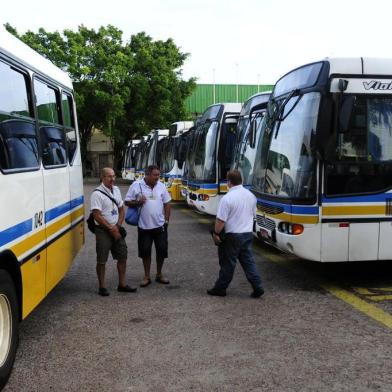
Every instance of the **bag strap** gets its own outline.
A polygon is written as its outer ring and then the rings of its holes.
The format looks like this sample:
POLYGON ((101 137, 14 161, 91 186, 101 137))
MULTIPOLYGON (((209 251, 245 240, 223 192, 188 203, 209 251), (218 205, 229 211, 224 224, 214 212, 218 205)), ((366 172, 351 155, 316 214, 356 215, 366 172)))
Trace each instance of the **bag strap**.
POLYGON ((105 192, 97 188, 92 192, 97 191, 103 194, 109 198, 115 205, 116 203, 117 208, 119 208, 118 205, 117 201, 112 197, 105 192))

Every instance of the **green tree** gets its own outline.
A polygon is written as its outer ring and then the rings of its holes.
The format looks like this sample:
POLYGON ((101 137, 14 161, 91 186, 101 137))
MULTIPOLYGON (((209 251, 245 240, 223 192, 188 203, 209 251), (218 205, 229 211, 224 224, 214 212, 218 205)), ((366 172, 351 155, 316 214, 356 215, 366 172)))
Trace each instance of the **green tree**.
POLYGON ((111 138, 114 146, 115 159, 119 157, 128 139, 148 133, 153 128, 163 128, 177 120, 188 118, 184 103, 195 87, 195 79, 182 80, 181 68, 189 55, 181 52, 172 39, 164 41, 155 41, 144 33, 133 35, 127 44, 122 42, 122 31, 113 26, 100 27, 97 31, 79 25, 78 31, 64 30, 62 34, 58 32, 48 32, 41 27, 37 33, 29 31, 20 35, 14 27, 6 24, 7 29, 35 50, 50 60, 58 67, 69 73, 74 85, 77 107, 82 156, 86 156, 88 142, 91 138, 94 127, 100 129, 111 138))

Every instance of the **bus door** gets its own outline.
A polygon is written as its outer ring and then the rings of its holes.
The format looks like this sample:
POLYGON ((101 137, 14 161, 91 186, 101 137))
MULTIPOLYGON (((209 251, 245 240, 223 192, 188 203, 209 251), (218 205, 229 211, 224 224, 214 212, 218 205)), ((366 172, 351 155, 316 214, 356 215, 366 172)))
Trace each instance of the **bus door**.
POLYGON ((64 129, 61 124, 59 91, 43 81, 34 78, 34 89, 36 100, 42 158, 45 202, 45 222, 47 249, 46 292, 48 293, 64 275, 70 262, 70 246, 67 235, 70 225, 70 196, 66 141, 64 129))
POLYGON ((73 99, 71 95, 63 91, 61 97, 63 120, 67 147, 69 183, 71 227, 69 242, 70 246, 70 263, 84 243, 84 223, 78 223, 84 215, 84 203, 83 190, 82 186, 83 182, 81 164, 80 150, 76 128, 76 119, 73 99))
POLYGON ((236 132, 239 115, 226 114, 223 121, 219 135, 218 160, 218 193, 227 193, 227 183, 226 179, 227 173, 230 169, 233 163, 236 144, 237 139, 236 132))
POLYGON ((23 318, 27 316, 45 296, 46 257, 44 219, 44 198, 42 172, 39 165, 39 151, 37 134, 31 101, 30 80, 29 75, 25 72, 0 60, 0 154, 1 182, 0 203, 2 210, 0 226, 0 248, 10 250, 20 262, 23 285, 23 318))

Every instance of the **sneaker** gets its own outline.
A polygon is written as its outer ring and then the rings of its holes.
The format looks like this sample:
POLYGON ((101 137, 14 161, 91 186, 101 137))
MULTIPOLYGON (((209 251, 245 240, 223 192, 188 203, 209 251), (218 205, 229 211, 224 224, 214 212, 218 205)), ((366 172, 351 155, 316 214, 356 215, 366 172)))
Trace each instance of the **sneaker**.
POLYGON ((218 296, 222 297, 226 296, 226 290, 224 289, 220 289, 213 287, 212 289, 208 289, 206 293, 212 296, 218 296))
POLYGON ((261 297, 264 293, 264 289, 260 287, 261 288, 254 289, 254 291, 249 295, 253 298, 257 298, 261 297))
POLYGON ((107 289, 105 288, 99 288, 98 293, 101 296, 108 296, 110 295, 107 289))
POLYGON ((133 288, 128 285, 124 286, 118 286, 118 289, 117 287, 118 292, 125 292, 132 293, 137 291, 137 288, 133 288))

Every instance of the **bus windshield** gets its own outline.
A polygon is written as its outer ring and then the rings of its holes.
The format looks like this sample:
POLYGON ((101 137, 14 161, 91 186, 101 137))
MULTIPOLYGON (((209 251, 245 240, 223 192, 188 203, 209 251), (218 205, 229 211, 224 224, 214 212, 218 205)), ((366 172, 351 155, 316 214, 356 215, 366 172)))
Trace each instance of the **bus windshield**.
POLYGON ((161 160, 161 171, 162 173, 166 173, 170 172, 173 168, 174 164, 174 144, 175 146, 174 138, 170 137, 167 137, 160 142, 164 145, 163 146, 161 160))
POLYGON ((311 149, 311 140, 316 129, 320 99, 320 93, 312 92, 301 96, 291 97, 285 106, 281 119, 275 122, 271 131, 266 126, 268 120, 262 122, 262 129, 256 153, 258 158, 255 163, 252 185, 256 192, 287 198, 314 199, 316 192, 316 162, 311 149))
POLYGON ((217 135, 219 124, 217 121, 210 122, 208 121, 197 130, 195 138, 194 148, 191 152, 190 157, 190 162, 188 174, 189 180, 203 181, 212 183, 216 181, 216 147, 217 135))
POLYGON ((378 192, 391 189, 392 185, 392 97, 356 96, 348 129, 343 133, 339 133, 336 139, 335 158, 326 164, 326 194, 330 195, 378 192))
MULTIPOLYGON (((244 186, 248 186, 252 183, 253 173, 257 150, 256 147, 252 148, 249 144, 249 139, 248 139, 250 127, 250 122, 248 122, 246 130, 244 132, 244 136, 240 145, 241 146, 237 146, 238 155, 236 159, 237 169, 241 173, 244 186)), ((262 123, 263 115, 261 114, 255 118, 256 124, 256 141, 255 146, 257 146, 259 142, 261 135, 265 128, 262 127, 262 123)))

